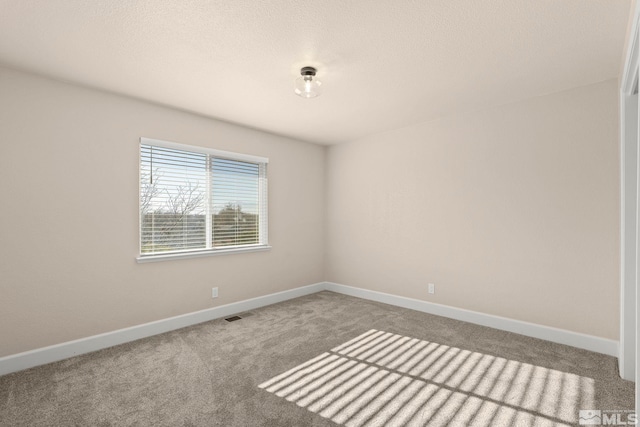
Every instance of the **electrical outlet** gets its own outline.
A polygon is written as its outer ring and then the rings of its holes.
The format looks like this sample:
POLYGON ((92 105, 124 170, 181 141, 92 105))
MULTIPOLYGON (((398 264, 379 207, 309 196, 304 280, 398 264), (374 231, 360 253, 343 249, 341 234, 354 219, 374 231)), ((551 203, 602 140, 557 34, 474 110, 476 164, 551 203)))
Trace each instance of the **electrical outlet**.
POLYGON ((434 294, 435 292, 435 284, 431 283, 429 283, 428 286, 428 293, 430 294, 434 294))
POLYGON ((218 287, 213 287, 212 290, 212 298, 217 298, 218 296, 218 287))

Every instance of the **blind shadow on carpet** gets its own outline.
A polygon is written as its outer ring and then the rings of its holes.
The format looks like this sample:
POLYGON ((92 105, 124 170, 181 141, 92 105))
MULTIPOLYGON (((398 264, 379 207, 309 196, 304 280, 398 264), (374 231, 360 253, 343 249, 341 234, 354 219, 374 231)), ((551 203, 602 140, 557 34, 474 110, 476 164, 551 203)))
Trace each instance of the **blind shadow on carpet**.
POLYGON ((572 426, 578 423, 580 411, 592 410, 594 403, 594 379, 507 359, 373 329, 259 385, 263 389, 346 427, 377 426, 572 426))

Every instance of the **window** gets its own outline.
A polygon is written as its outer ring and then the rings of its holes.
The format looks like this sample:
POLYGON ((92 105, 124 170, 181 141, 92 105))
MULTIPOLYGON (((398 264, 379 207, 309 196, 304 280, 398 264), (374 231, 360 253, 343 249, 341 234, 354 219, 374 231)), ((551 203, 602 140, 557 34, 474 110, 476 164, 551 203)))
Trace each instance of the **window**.
POLYGON ((140 254, 139 261, 234 252, 268 249, 267 234, 267 179, 266 170, 269 159, 143 138, 140 143, 140 254))

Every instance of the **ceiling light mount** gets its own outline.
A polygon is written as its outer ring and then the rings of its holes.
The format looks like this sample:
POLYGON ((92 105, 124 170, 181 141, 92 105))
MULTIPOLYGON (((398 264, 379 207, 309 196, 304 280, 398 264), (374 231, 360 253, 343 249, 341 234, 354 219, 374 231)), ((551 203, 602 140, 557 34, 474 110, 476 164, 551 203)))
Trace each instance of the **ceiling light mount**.
POLYGON ((315 76, 317 72, 316 68, 309 66, 305 66, 307 67, 302 67, 301 71, 301 75, 304 76, 315 76))
POLYGON ((295 82, 295 93, 304 98, 311 98, 316 97, 321 94, 321 81, 316 78, 317 70, 316 68, 309 66, 304 66, 300 70, 301 77, 297 78, 295 82))

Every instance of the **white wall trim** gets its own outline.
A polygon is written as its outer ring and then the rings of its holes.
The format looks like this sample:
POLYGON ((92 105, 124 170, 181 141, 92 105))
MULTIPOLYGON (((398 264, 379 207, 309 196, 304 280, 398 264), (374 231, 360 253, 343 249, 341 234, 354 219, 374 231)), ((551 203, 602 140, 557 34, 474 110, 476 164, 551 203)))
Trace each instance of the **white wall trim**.
POLYGON ((570 331, 492 315, 410 298, 333 283, 327 281, 324 288, 330 291, 428 313, 515 333, 605 354, 616 357, 618 356, 618 341, 607 339, 570 331))
POLYGON ((140 144, 152 145, 172 149, 197 152, 198 153, 206 153, 218 157, 254 163, 269 163, 269 159, 265 157, 227 151, 219 150, 201 146, 197 146, 163 140, 144 137, 140 137, 140 144))
POLYGON ((640 141, 638 137, 638 97, 636 89, 638 82, 640 45, 639 41, 640 9, 640 2, 637 2, 630 18, 630 27, 625 55, 625 61, 620 80, 620 239, 620 349, 618 359, 618 365, 621 377, 627 380, 636 381, 636 412, 640 406, 640 390, 638 356, 640 352, 640 332, 638 326, 638 307, 640 303, 640 293, 638 289, 638 269, 640 265, 640 241, 638 212, 640 212, 640 169, 640 141))
POLYGON ((213 256, 230 255, 230 254, 268 251, 273 247, 269 245, 254 245, 256 246, 238 247, 223 249, 195 250, 186 252, 152 255, 141 255, 136 258, 138 263, 143 263, 165 261, 169 260, 186 259, 213 256))
POLYGON ((630 18, 630 29, 625 60, 620 81, 620 106, 619 110, 620 116, 620 213, 621 217, 620 230, 620 331, 619 372, 621 377, 627 380, 636 380, 636 407, 640 406, 640 385, 638 381, 638 360, 637 355, 640 351, 637 311, 640 295, 637 288, 640 249, 639 228, 640 197, 638 197, 640 156, 638 133, 638 97, 635 91, 639 75, 639 44, 640 2, 637 2, 630 18))
POLYGON ((225 317, 325 290, 463 321, 507 331, 588 350, 613 356, 618 356, 618 345, 617 341, 482 313, 405 297, 328 282, 322 282, 314 284, 186 314, 58 344, 0 358, 0 376, 114 346, 208 321, 225 317))
MULTIPOLYGON (((638 203, 640 199, 635 193, 636 211, 634 234, 624 228, 624 221, 621 225, 623 238, 635 240, 635 259, 632 264, 635 268, 634 283, 626 283, 621 280, 621 324, 625 324, 621 329, 621 351, 620 355, 621 375, 631 380, 628 376, 632 373, 635 378, 635 406, 636 412, 640 410, 640 330, 639 324, 640 316, 640 289, 638 289, 638 268, 640 264, 639 237, 638 232, 640 219, 638 203), (625 303, 624 297, 628 289, 635 297, 635 301, 625 303), (630 332, 626 326, 630 326, 635 337, 635 343, 627 343, 630 332), (630 348, 632 344, 634 349, 630 348)), ((638 105, 636 104, 631 117, 626 108, 626 101, 630 101, 630 95, 638 81, 640 70, 640 1, 636 1, 635 8, 632 15, 628 49, 625 56, 625 64, 621 80, 621 107, 620 114, 621 120, 620 131, 622 148, 628 142, 626 134, 630 128, 634 127, 635 135, 636 155, 640 155, 640 140, 638 132, 638 105), (629 124, 627 120, 627 116, 631 119, 629 124)), ((640 159, 636 156, 636 179, 640 179, 638 167, 640 159)), ((622 251, 621 259, 625 259, 628 255, 622 251)), ((640 184, 636 184, 636 191, 640 188, 640 184)), ((621 209, 625 207, 623 198, 621 209)), ((626 160, 622 159, 623 166, 626 160)))
POLYGON ((0 376, 37 366, 42 365, 136 340, 189 326, 239 313, 310 294, 318 292, 324 289, 324 283, 314 284, 237 302, 143 324, 37 349, 0 358, 0 376))

